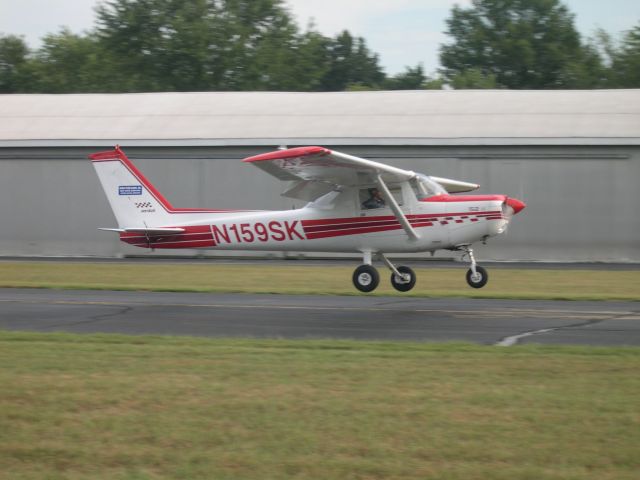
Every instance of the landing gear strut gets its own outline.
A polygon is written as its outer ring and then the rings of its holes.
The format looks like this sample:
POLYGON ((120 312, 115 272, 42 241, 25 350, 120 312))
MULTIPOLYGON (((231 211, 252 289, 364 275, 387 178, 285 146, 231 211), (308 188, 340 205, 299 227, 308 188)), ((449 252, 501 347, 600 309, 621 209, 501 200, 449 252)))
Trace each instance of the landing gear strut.
POLYGON ((466 253, 462 257, 467 256, 471 263, 471 268, 467 271, 466 280, 470 287, 475 288, 482 288, 488 283, 488 274, 487 270, 477 264, 474 256, 473 249, 469 245, 465 245, 458 248, 466 253))
POLYGON ((382 253, 380 255, 383 261, 392 272, 391 277, 391 285, 397 290, 401 292, 406 292, 410 290, 415 286, 416 280, 416 274, 410 267, 402 266, 395 267, 382 253))
MULTIPOLYGON (((379 275, 377 269, 371 265, 371 252, 364 252, 363 264, 356 268, 352 277, 353 283, 356 288, 363 292, 372 292, 379 284, 379 275)), ((391 284, 397 291, 406 292, 410 290, 415 286, 416 280, 415 272, 410 268, 406 266, 394 266, 383 254, 379 254, 384 263, 391 271, 391 284)))

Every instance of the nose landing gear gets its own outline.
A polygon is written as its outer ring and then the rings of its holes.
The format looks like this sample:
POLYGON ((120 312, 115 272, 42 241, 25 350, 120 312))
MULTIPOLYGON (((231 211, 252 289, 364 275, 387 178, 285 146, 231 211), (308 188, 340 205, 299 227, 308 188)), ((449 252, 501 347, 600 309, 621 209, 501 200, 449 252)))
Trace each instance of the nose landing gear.
POLYGON ((463 259, 466 255, 471 262, 471 266, 466 275, 466 280, 469 286, 473 288, 482 288, 488 283, 488 273, 486 269, 478 265, 477 264, 473 253, 473 249, 468 245, 457 247, 464 252, 463 259))
POLYGON ((488 280, 488 272, 484 268, 480 266, 476 266, 476 272, 474 273, 471 268, 467 271, 466 278, 468 284, 473 288, 481 288, 487 284, 488 280))

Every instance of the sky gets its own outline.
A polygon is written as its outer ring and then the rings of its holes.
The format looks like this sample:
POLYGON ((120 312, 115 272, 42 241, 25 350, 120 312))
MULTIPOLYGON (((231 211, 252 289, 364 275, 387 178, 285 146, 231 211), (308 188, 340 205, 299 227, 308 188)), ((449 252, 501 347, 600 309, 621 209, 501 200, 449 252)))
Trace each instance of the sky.
MULTIPOLYGON (((371 50, 379 54, 381 64, 387 73, 391 75, 401 72, 408 66, 423 65, 427 73, 434 73, 438 67, 438 53, 439 45, 447 42, 445 19, 449 16, 453 5, 469 6, 472 0, 284 0, 289 10, 296 18, 300 27, 305 28, 312 19, 316 29, 330 37, 347 28, 353 35, 364 37, 371 50)), ((0 33, 22 35, 31 47, 36 48, 40 45, 40 40, 45 34, 58 32, 64 25, 77 34, 91 29, 94 23, 94 8, 101 0, 0 0, 0 33)), ((583 36, 591 36, 596 28, 603 28, 617 38, 622 31, 628 30, 640 22, 640 0, 563 0, 575 17, 576 26, 583 36)))

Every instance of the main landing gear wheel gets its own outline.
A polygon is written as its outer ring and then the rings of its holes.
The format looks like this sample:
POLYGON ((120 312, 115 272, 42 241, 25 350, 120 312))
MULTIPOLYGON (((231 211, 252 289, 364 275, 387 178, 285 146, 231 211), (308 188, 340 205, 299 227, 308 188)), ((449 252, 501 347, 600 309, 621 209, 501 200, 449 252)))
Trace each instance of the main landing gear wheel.
POLYGON ((416 280, 416 275, 414 271, 409 267, 405 266, 398 266, 397 271, 403 276, 401 277, 392 272, 391 276, 391 283, 393 287, 397 290, 401 292, 406 292, 410 290, 415 286, 416 280))
POLYGON ((466 276, 467 283, 473 288, 481 288, 485 286, 488 281, 488 273, 483 267, 475 265, 475 271, 476 269, 475 275, 472 269, 468 269, 466 276))
POLYGON ((352 279, 355 287, 362 292, 370 292, 376 289, 379 284, 379 273, 373 266, 365 264, 360 266, 354 271, 352 279))

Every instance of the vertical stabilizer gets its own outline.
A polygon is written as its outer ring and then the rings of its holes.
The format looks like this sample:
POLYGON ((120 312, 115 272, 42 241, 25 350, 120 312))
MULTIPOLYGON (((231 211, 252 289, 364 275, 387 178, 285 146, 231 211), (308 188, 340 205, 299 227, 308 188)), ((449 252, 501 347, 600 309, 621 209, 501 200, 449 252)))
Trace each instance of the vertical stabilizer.
POLYGON ((171 224, 171 214, 173 207, 141 173, 126 156, 117 145, 114 150, 88 155, 93 164, 120 228, 148 228, 171 224))

